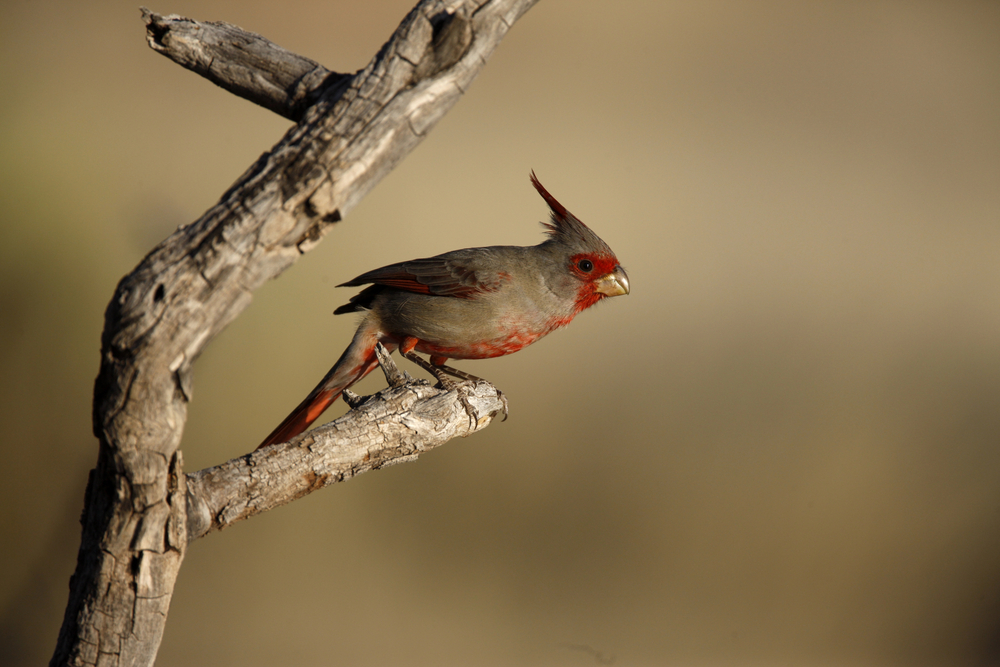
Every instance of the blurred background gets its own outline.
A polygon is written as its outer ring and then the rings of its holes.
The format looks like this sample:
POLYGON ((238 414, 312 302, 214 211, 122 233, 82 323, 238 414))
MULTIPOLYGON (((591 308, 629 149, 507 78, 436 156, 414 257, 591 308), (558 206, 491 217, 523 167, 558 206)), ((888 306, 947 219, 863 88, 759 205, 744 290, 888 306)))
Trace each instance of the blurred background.
MULTIPOLYGON (((315 385, 349 341, 355 321, 330 314, 353 293, 333 286, 375 266, 468 246, 539 243, 546 207, 528 183, 529 170, 617 251, 634 288, 515 356, 456 365, 491 380, 510 397, 511 419, 403 465, 367 474, 192 544, 175 592, 158 665, 772 665, 997 665, 1000 661, 1000 8, 997 2, 595 2, 544 0, 517 23, 472 88, 426 140, 306 257, 256 293, 253 305, 210 345, 195 367, 194 397, 182 447, 189 472, 247 453, 315 385)), ((89 417, 104 310, 118 280, 175 227, 198 218, 254 159, 280 139, 290 123, 225 92, 148 49, 137 4, 10 1, 0 8, 0 400, 5 478, 0 487, 0 663, 43 664, 52 653, 75 560, 84 485, 97 455, 89 417)), ((293 2, 172 0, 151 10, 237 24, 340 72, 361 69, 390 35, 414 0, 293 2)), ((376 392, 385 380, 375 372, 360 389, 376 392)))

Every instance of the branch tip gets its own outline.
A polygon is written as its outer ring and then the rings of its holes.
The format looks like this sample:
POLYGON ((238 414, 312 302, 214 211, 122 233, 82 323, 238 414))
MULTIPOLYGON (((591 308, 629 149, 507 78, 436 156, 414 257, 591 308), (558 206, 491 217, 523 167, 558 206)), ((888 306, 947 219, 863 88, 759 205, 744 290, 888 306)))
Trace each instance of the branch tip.
POLYGON ((378 361, 385 375, 387 381, 390 386, 394 388, 402 386, 413 380, 407 376, 407 374, 399 370, 392 359, 390 354, 386 348, 380 343, 376 343, 375 350, 378 361))

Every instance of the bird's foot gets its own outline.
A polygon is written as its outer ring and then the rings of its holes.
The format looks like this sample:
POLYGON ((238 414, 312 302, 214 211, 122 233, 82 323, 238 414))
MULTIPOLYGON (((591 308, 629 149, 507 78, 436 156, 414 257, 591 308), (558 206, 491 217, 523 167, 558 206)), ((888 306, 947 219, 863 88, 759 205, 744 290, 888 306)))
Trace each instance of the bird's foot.
MULTIPOLYGON (((430 373, 437 379, 440 386, 447 391, 455 389, 462 383, 456 382, 453 377, 474 385, 480 382, 488 382, 482 378, 443 364, 435 365, 412 352, 401 353, 405 357, 430 373)), ((460 391, 458 395, 466 412, 473 424, 478 423, 478 414, 465 394, 460 391)), ((497 393, 503 405, 503 422, 508 418, 508 401, 501 391, 497 389, 497 393)))
POLYGON ((498 397, 501 402, 502 406, 502 421, 506 421, 509 413, 509 409, 508 402, 506 397, 501 390, 497 389, 497 393, 498 397))
MULTIPOLYGON (((449 377, 447 372, 441 366, 437 366, 428 363, 426 368, 438 381, 439 386, 446 391, 450 391, 458 389, 460 385, 471 381, 466 379, 459 383, 449 377)), ((478 423, 478 414, 465 392, 458 391, 457 395, 473 427, 478 423)), ((478 381, 477 377, 474 381, 478 381)))

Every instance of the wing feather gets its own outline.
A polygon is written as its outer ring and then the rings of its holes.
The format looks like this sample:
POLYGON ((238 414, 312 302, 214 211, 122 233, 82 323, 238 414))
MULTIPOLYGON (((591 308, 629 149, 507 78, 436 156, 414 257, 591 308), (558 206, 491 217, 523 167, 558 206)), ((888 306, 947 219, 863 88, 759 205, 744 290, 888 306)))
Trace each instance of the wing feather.
POLYGON ((472 254, 467 251, 457 251, 434 257, 418 259, 386 266, 365 273, 339 286, 358 286, 366 284, 382 285, 416 293, 459 298, 474 298, 479 294, 498 290, 504 281, 505 273, 482 266, 473 266, 472 254))
POLYGON ((510 278, 509 274, 493 267, 503 264, 496 261, 506 248, 495 247, 459 250, 432 257, 413 260, 390 265, 367 272, 337 287, 372 285, 350 299, 350 303, 338 308, 335 313, 354 312, 368 308, 382 286, 420 294, 457 298, 473 299, 481 294, 496 291, 510 278))

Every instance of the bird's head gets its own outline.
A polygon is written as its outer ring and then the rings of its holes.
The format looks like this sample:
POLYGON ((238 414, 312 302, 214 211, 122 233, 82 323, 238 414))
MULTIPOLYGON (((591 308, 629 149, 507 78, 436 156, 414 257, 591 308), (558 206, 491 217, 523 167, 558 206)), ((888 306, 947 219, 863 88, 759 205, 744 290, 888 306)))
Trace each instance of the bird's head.
POLYGON ((565 272, 572 277, 571 285, 575 286, 577 313, 606 297, 629 294, 629 283, 627 275, 611 248, 588 227, 566 209, 545 189, 532 171, 531 176, 532 184, 547 203, 551 212, 550 221, 542 223, 550 237, 543 245, 551 247, 564 265, 565 272))

